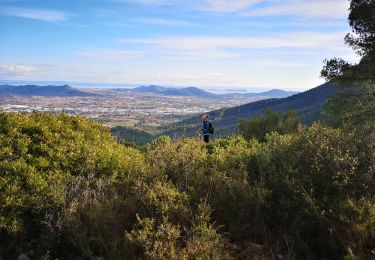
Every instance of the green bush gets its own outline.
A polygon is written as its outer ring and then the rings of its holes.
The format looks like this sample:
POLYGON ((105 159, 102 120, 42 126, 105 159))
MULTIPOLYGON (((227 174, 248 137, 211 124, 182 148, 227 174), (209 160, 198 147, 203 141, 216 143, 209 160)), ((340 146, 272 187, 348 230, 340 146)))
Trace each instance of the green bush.
POLYGON ((275 132, 282 134, 294 133, 297 132, 298 128, 301 123, 297 116, 296 112, 291 110, 284 113, 284 116, 279 112, 274 112, 270 109, 264 109, 264 116, 256 115, 246 120, 239 120, 238 127, 240 132, 242 136, 248 140, 254 138, 260 141, 266 141, 266 135, 275 132))
POLYGON ((276 256, 288 259, 372 259, 375 249, 374 136, 360 136, 356 133, 341 129, 334 129, 317 124, 286 134, 271 132, 260 141, 236 136, 216 140, 208 144, 192 139, 173 140, 164 136, 141 149, 117 143, 106 128, 83 118, 60 115, 0 113, 0 120, 0 258, 14 258, 21 252, 34 251, 34 257, 41 258, 47 255, 65 259, 103 257, 110 259, 222 259, 251 257, 261 259, 271 259, 276 256))
POLYGON ((108 179, 110 180, 125 179, 142 172, 144 167, 142 163, 143 157, 139 151, 116 144, 108 129, 85 118, 73 117, 62 114, 57 116, 36 113, 30 114, 16 114, 0 113, 0 171, 1 175, 0 182, 0 228, 4 234, 14 240, 13 236, 23 241, 42 237, 45 227, 46 218, 53 218, 62 213, 67 205, 68 187, 75 184, 80 178, 86 178, 92 176, 95 185, 108 179))

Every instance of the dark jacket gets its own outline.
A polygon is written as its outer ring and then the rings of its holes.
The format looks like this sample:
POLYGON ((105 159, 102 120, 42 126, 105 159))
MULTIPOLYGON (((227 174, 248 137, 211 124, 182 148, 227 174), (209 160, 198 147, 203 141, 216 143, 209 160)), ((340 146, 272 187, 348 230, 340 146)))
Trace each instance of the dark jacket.
POLYGON ((210 135, 209 130, 210 121, 209 120, 204 122, 203 121, 203 126, 202 131, 203 135, 210 135))

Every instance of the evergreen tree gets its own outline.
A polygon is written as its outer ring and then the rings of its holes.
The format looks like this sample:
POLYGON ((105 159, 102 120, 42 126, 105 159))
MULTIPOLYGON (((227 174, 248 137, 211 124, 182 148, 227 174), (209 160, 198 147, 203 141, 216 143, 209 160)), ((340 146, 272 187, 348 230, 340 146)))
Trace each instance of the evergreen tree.
POLYGON ((360 56, 360 60, 358 64, 352 64, 340 58, 336 58, 325 61, 325 65, 321 73, 322 77, 340 87, 342 91, 336 95, 327 103, 326 110, 327 121, 334 126, 350 125, 366 129, 370 129, 374 127, 375 119, 375 0, 351 0, 350 12, 348 20, 352 30, 345 38, 346 44, 352 48, 360 56))

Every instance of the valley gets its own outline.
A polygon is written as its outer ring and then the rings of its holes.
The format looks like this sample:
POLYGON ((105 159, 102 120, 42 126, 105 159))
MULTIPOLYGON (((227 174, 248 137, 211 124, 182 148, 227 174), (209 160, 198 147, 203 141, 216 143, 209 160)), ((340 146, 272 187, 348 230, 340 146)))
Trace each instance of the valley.
POLYGON ((31 111, 57 113, 63 111, 70 115, 80 115, 102 123, 110 127, 116 126, 139 127, 155 127, 179 121, 188 117, 194 114, 215 110, 222 108, 232 107, 263 99, 262 97, 239 97, 221 98, 219 97, 207 98, 196 96, 183 96, 161 95, 153 93, 141 93, 126 91, 119 91, 99 90, 90 90, 97 95, 85 96, 45 96, 23 95, 0 95, 0 110, 8 112, 33 112, 31 111))

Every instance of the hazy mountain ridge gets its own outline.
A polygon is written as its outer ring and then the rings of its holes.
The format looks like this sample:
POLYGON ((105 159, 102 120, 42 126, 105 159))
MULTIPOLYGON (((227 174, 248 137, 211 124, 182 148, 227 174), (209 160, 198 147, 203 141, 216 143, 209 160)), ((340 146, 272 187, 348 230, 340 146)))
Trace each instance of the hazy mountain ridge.
MULTIPOLYGON (((246 119, 257 114, 263 114, 264 110, 268 108, 272 109, 273 111, 284 112, 292 108, 297 114, 302 123, 309 125, 316 121, 320 120, 322 117, 321 113, 325 102, 333 95, 338 92, 338 88, 326 83, 322 85, 301 93, 296 94, 292 96, 284 98, 272 98, 249 103, 244 105, 220 109, 208 112, 215 126, 215 137, 221 137, 230 135, 237 132, 237 124, 240 119, 246 119)), ((155 129, 154 134, 146 133, 140 129, 132 129, 124 127, 120 127, 112 128, 112 134, 140 144, 145 144, 158 137, 164 135, 172 137, 190 136, 197 136, 201 125, 201 113, 184 120, 171 124, 159 127, 155 129)))
POLYGON ((286 91, 278 89, 273 89, 271 90, 259 93, 251 93, 249 94, 256 95, 273 96, 275 96, 281 98, 288 97, 297 94, 301 93, 300 92, 294 91, 286 91))
MULTIPOLYGON (((284 98, 299 93, 294 91, 286 91, 278 89, 273 89, 268 91, 256 93, 237 93, 217 94, 206 91, 197 87, 187 87, 183 88, 156 86, 158 85, 141 86, 133 88, 91 88, 83 90, 80 88, 73 87, 68 84, 55 85, 51 84, 47 85, 25 84, 20 85, 8 84, 0 85, 0 95, 7 95, 42 96, 86 96, 109 95, 119 92, 148 93, 169 96, 187 96, 205 98, 280 98, 284 98)), ((5 81, 0 81, 0 82, 7 82, 5 81)))
POLYGON ((96 96, 97 94, 89 92, 79 90, 68 85, 57 86, 53 85, 46 86, 30 85, 20 85, 16 86, 12 85, 0 85, 0 95, 11 95, 34 96, 63 96, 61 97, 68 96, 96 96))
POLYGON ((203 90, 196 87, 177 88, 169 87, 165 87, 153 85, 149 85, 151 86, 142 86, 131 89, 129 91, 140 93, 153 93, 162 95, 175 96, 196 96, 201 97, 212 98, 216 97, 216 95, 212 93, 203 90))
MULTIPOLYGON (((262 100, 231 108, 221 109, 209 112, 208 113, 215 125, 216 136, 225 136, 233 133, 236 131, 238 120, 248 118, 257 114, 262 114, 265 109, 269 108, 275 111, 284 112, 291 109, 297 112, 298 116, 303 123, 309 125, 320 119, 324 104, 332 95, 338 92, 338 89, 329 84, 325 84, 309 90, 289 97, 277 99, 277 98, 262 100)), ((198 115, 168 126, 161 127, 163 135, 168 135, 172 136, 179 135, 184 135, 191 136, 197 134, 200 124, 200 115, 198 115)))
POLYGON ((287 97, 299 93, 294 91, 286 91, 278 89, 273 89, 268 91, 256 93, 238 93, 216 94, 212 93, 201 89, 196 87, 177 88, 171 87, 166 87, 154 85, 148 86, 142 86, 130 89, 120 89, 124 91, 128 91, 140 93, 151 93, 163 95, 180 96, 195 96, 209 98, 223 98, 246 97, 257 97, 272 98, 270 97, 277 98, 282 98, 287 97))

